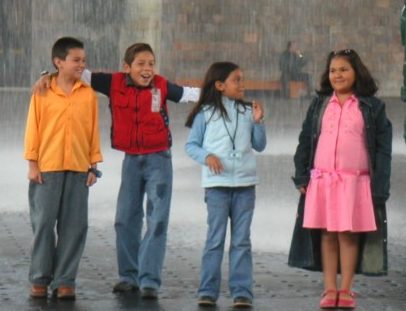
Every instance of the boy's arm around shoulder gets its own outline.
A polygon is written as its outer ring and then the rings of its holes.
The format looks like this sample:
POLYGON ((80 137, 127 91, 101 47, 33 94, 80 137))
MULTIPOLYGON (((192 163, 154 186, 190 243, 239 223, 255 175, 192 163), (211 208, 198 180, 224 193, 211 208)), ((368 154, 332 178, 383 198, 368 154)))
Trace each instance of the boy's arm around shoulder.
POLYGON ((105 96, 110 97, 110 92, 112 81, 112 73, 98 72, 92 72, 86 69, 85 69, 82 75, 82 79, 87 83, 97 92, 104 94, 105 96))
POLYGON ((196 161, 202 165, 205 165, 207 156, 209 155, 209 152, 202 148, 206 127, 206 124, 203 112, 199 112, 194 119, 187 141, 185 145, 185 151, 192 159, 196 161))

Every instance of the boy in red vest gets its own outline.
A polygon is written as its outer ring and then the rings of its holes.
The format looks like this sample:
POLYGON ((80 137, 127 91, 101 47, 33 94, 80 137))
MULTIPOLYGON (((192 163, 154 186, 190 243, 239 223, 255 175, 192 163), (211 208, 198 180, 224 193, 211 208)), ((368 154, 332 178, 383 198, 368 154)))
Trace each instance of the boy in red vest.
POLYGON ((115 223, 118 266, 120 281, 113 287, 113 292, 125 292, 140 289, 142 298, 156 299, 161 282, 161 271, 164 260, 172 187, 171 134, 169 128, 167 98, 178 103, 183 95, 183 88, 169 83, 164 77, 154 74, 155 58, 152 48, 148 44, 136 43, 126 50, 124 58, 124 72, 116 73, 91 73, 91 84, 93 88, 109 97, 112 116, 112 128, 111 139, 112 147, 125 152, 122 168, 122 178, 118 198, 115 223), (144 214, 143 203, 145 194, 147 198, 146 215, 146 234, 141 238, 144 214))

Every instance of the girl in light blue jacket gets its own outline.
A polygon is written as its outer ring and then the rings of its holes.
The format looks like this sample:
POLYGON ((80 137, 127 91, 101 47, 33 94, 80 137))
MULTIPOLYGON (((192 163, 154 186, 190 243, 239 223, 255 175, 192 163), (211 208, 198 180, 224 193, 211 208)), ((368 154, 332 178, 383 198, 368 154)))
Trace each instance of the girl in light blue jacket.
POLYGON ((229 285, 234 307, 251 307, 253 298, 252 287, 253 280, 250 229, 255 203, 255 186, 258 182, 254 150, 263 151, 266 145, 266 135, 263 120, 263 110, 262 105, 256 102, 248 103, 243 101, 244 93, 244 83, 242 71, 237 65, 229 62, 218 62, 211 65, 206 74, 203 84, 199 100, 187 118, 186 127, 192 127, 185 148, 188 155, 202 165, 202 185, 205 189, 205 200, 208 212, 208 229, 206 242, 202 260, 201 278, 198 292, 199 296, 198 305, 207 306, 215 305, 219 295, 221 279, 221 264, 223 256, 228 221, 230 217, 231 231, 231 240, 229 254, 229 285))

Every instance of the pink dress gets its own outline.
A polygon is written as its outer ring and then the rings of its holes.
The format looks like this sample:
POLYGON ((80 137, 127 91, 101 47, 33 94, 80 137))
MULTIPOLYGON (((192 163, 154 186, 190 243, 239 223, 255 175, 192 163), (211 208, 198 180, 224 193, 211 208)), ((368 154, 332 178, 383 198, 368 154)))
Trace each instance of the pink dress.
POLYGON ((316 150, 314 168, 311 173, 311 177, 306 194, 303 227, 308 228, 321 228, 337 232, 349 231, 354 232, 376 231, 376 226, 370 186, 370 178, 363 117, 359 107, 359 101, 354 95, 347 99, 341 107, 337 97, 333 95, 328 104, 324 113, 321 126, 321 131, 316 150))

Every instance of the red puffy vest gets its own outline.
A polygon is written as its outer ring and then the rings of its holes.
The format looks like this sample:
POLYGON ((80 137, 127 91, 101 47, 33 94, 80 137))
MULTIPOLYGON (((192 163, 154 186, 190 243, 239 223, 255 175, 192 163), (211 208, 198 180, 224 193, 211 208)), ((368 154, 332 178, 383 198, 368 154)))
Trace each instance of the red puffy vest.
POLYGON ((112 80, 110 92, 110 104, 112 119, 111 137, 112 147, 130 154, 145 154, 168 150, 171 144, 171 135, 168 126, 169 121, 166 101, 167 95, 167 80, 160 76, 155 75, 150 88, 138 88, 127 84, 126 74, 122 73, 116 73, 112 75, 112 80), (160 90, 160 102, 153 102, 151 94, 157 90, 160 90))

